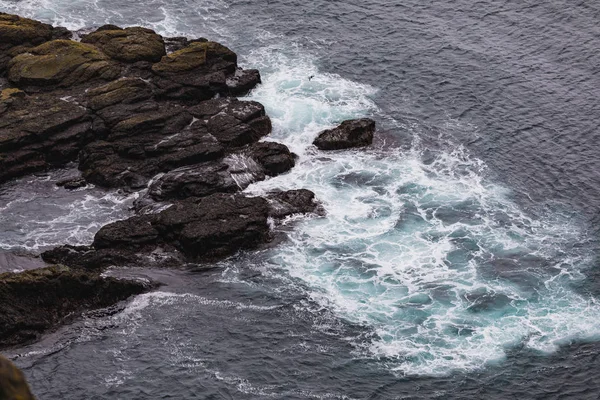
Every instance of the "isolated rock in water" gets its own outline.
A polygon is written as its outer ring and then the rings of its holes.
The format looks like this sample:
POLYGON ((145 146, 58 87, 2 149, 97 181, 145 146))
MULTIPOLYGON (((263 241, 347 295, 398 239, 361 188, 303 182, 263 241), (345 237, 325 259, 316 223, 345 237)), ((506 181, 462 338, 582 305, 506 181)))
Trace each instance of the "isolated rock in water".
POLYGON ((91 45, 70 40, 55 40, 45 43, 13 58, 8 64, 8 77, 9 81, 21 87, 31 86, 36 87, 47 87, 52 86, 69 87, 97 80, 109 81, 119 77, 121 73, 121 67, 112 61, 95 47, 91 45))
POLYGON ((270 208, 269 212, 270 216, 277 219, 281 219, 293 214, 304 214, 308 213, 319 212, 319 205, 315 199, 315 195, 312 191, 305 189, 297 189, 299 190, 279 191, 275 191, 268 194, 267 198, 269 202, 270 208))
POLYGON ((22 371, 17 368, 11 361, 0 355, 0 399, 5 400, 35 400, 35 399, 31 392, 28 384, 22 371))
POLYGON ((375 130, 375 121, 367 118, 345 121, 336 128, 324 131, 320 133, 313 143, 318 148, 322 150, 333 150, 367 146, 371 144, 375 130))
POLYGON ((100 28, 94 32, 84 36, 81 42, 93 44, 99 48, 110 57, 116 60, 129 63, 134 63, 140 61, 158 62, 166 53, 163 38, 152 30, 139 27, 134 27, 122 29, 115 26, 109 25, 100 28))
POLYGON ((66 267, 55 266, 19 273, 8 273, 0 274, 0 347, 4 347, 22 344, 38 339, 41 334, 89 309, 106 307, 127 298, 132 295, 142 293, 152 287, 137 281, 120 280, 113 278, 103 278, 97 273, 71 269, 66 267))

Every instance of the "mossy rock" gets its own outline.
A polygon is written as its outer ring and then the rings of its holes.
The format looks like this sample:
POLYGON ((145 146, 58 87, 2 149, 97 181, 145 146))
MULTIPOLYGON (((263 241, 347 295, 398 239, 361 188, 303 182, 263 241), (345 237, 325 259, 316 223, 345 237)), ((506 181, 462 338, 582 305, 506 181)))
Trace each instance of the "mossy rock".
POLYGON ((52 38, 53 28, 51 25, 46 24, 33 20, 9 14, 0 13, 0 43, 8 43, 13 45, 17 45, 25 43, 30 43, 34 45, 38 45, 52 38))
POLYGON ((188 72, 205 67, 211 60, 220 59, 233 63, 237 63, 237 55, 232 51, 219 43, 207 41, 208 42, 194 42, 182 49, 163 57, 161 61, 153 65, 152 70, 159 74, 174 74, 188 72))
POLYGON ((129 63, 141 61, 158 62, 166 53, 163 38, 152 30, 139 27, 134 27, 122 29, 115 26, 103 26, 98 30, 84 37, 81 42, 93 44, 99 48, 110 57, 116 60, 129 63))
POLYGON ((68 40, 54 40, 43 44, 13 58, 8 65, 8 79, 13 83, 20 86, 55 86, 68 87, 98 79, 103 80, 113 80, 120 76, 121 68, 95 47, 91 45, 68 40))
POLYGON ((5 400, 33 400, 35 399, 31 392, 28 384, 21 370, 18 369, 11 361, 0 355, 0 399, 5 400))

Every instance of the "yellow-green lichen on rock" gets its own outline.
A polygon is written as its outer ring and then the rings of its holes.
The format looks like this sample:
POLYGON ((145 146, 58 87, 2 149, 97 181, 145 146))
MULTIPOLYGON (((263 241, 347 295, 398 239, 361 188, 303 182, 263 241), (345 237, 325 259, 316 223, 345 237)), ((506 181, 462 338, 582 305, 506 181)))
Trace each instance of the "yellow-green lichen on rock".
POLYGON ((54 40, 45 43, 13 58, 8 65, 8 79, 13 83, 19 85, 44 86, 58 85, 63 87, 67 87, 97 79, 108 80, 116 79, 121 73, 120 67, 94 46, 69 40, 54 40))
POLYGON ((8 359, 0 355, 0 400, 33 400, 35 399, 31 392, 28 384, 21 370, 20 370, 8 359))
POLYGON ((153 71, 160 74, 172 74, 192 71, 204 66, 209 60, 219 58, 233 63, 237 62, 237 55, 226 47, 218 43, 209 41, 205 42, 194 42, 182 49, 163 57, 161 61, 153 65, 153 71))
POLYGON ((100 29, 84 37, 81 42, 94 44, 110 57, 119 61, 131 63, 142 61, 158 62, 166 53, 163 38, 152 30, 139 27, 134 27, 122 29, 117 27, 109 26, 108 28, 100 29))
POLYGON ((39 44, 51 39, 53 30, 52 26, 40 22, 10 14, 0 13, 0 43, 9 43, 15 45, 21 44, 29 42, 35 45, 39 44))

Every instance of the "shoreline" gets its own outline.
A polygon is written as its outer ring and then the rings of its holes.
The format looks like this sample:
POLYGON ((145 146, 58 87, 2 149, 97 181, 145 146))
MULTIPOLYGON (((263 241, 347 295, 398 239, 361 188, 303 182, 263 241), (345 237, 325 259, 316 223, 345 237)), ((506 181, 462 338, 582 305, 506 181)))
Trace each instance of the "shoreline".
MULTIPOLYGON (((134 205, 134 216, 101 227, 90 246, 62 246, 43 252, 41 257, 50 267, 25 272, 0 274, 0 293, 20 304, 27 283, 51 289, 52 302, 71 302, 73 306, 60 309, 49 303, 51 318, 39 307, 4 310, 9 317, 3 322, 12 333, 0 334, 0 348, 31 343, 82 311, 109 305, 140 292, 151 290, 158 285, 106 279, 100 275, 109 267, 133 265, 154 268, 169 268, 196 262, 211 263, 235 254, 240 250, 251 250, 273 241, 272 225, 293 214, 325 215, 313 192, 300 188, 286 191, 276 190, 259 197, 244 194, 243 190, 252 183, 288 172, 298 158, 283 144, 261 140, 271 133, 271 122, 260 103, 238 99, 261 82, 258 70, 243 70, 237 66, 237 55, 225 46, 205 39, 164 38, 147 28, 104 25, 73 41, 73 32, 17 16, 0 13, 0 74, 8 80, 0 94, 0 184, 34 173, 59 168, 76 161, 81 175, 56 183, 63 190, 72 190, 91 185, 143 193, 134 205), (83 296, 74 299, 71 291, 44 283, 48 276, 70 285, 93 282, 113 288, 120 294, 108 302, 83 296), (15 291, 6 290, 7 281, 18 287, 15 291), (18 330, 29 332, 19 339, 18 330)), ((373 120, 346 121, 337 128, 322 132, 314 144, 323 151, 371 145, 375 128, 373 120)))

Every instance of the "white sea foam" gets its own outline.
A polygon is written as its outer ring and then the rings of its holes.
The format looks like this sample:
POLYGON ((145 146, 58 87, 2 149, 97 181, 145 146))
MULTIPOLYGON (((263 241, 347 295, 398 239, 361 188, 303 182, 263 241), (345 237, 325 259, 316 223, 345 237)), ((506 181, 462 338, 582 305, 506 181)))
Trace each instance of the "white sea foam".
POLYGON ((80 190, 70 191, 55 186, 56 177, 65 172, 58 171, 46 176, 38 177, 29 177, 10 183, 0 195, 0 224, 3 229, 0 239, 0 248, 10 250, 23 250, 35 252, 63 244, 81 245, 91 243, 95 234, 103 225, 130 216, 129 209, 137 194, 123 194, 113 191, 109 192, 97 189, 92 186, 80 190))
POLYGON ((273 136, 301 156, 296 168, 286 175, 252 185, 248 190, 258 194, 277 188, 289 189, 304 187, 314 191, 328 213, 327 218, 307 220, 299 224, 287 243, 273 251, 271 262, 307 285, 311 298, 351 321, 374 329, 379 337, 366 346, 373 356, 385 358, 391 368, 405 374, 444 374, 456 369, 473 370, 503 359, 508 348, 521 344, 543 352, 554 352, 561 343, 596 338, 600 332, 600 308, 595 300, 579 295, 569 285, 583 278, 581 270, 589 261, 584 255, 562 254, 581 234, 578 228, 559 216, 548 215, 544 220, 533 220, 510 201, 508 190, 486 181, 484 162, 470 156, 463 147, 451 144, 430 163, 423 163, 417 135, 412 151, 376 148, 329 153, 316 152, 310 144, 318 132, 344 119, 379 113, 371 98, 376 95, 374 89, 331 74, 321 74, 309 54, 293 48, 279 49, 272 45, 257 50, 246 60, 263 69, 263 84, 252 92, 251 98, 265 104, 274 126, 273 136))

